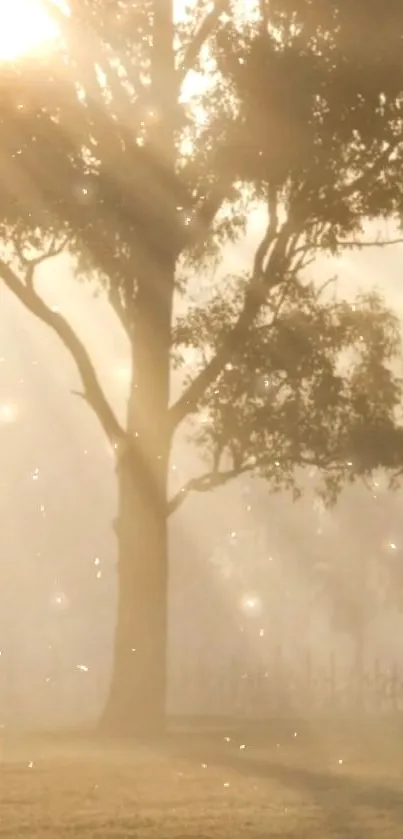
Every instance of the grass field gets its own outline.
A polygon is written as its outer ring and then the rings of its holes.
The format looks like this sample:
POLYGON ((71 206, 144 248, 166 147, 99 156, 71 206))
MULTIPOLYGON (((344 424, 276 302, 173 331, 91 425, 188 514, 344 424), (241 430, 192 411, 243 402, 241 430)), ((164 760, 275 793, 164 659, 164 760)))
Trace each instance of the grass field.
POLYGON ((108 742, 74 735, 40 736, 2 732, 0 772, 0 837, 86 837, 156 839, 249 839, 337 839, 401 839, 403 835, 403 721, 362 723, 273 724, 263 731, 222 730, 211 733, 174 735, 158 745, 148 746, 125 742, 108 742))

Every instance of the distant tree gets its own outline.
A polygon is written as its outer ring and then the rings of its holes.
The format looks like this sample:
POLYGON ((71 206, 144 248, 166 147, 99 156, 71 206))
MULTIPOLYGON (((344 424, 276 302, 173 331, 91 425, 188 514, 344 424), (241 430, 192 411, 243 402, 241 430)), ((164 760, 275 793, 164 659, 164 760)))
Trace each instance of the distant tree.
POLYGON ((399 219, 402 211, 402 62, 403 8, 400 0, 265 0, 244 6, 229 0, 199 1, 176 23, 171 0, 142 0, 129 5, 117 0, 68 0, 69 14, 48 3, 62 34, 54 54, 2 65, 0 77, 0 144, 3 257, 0 267, 1 279, 31 313, 50 326, 71 354, 81 377, 84 397, 115 450, 120 509, 117 520, 119 596, 113 676, 102 723, 108 730, 160 730, 164 721, 166 664, 167 566, 167 520, 192 490, 206 491, 250 470, 266 478, 271 487, 298 488, 299 467, 314 463, 323 475, 322 492, 332 500, 346 481, 353 481, 381 465, 395 471, 401 463, 403 449, 398 414, 402 387, 392 368, 400 350, 399 324, 377 295, 362 295, 353 306, 335 300, 314 285, 308 268, 318 255, 360 245, 368 221, 399 219), (126 424, 122 426, 108 402, 85 345, 60 313, 50 310, 35 288, 35 268, 64 249, 75 258, 78 274, 97 277, 130 342, 133 370, 126 424), (173 322, 174 294, 186 295, 190 276, 213 272, 226 244, 243 235, 251 209, 260 204, 264 229, 247 274, 214 279, 217 288, 208 303, 189 305, 186 315, 173 322), (172 438, 183 422, 195 414, 195 439, 206 457, 206 470, 171 499, 166 496, 172 438), (170 401, 171 366, 183 366, 190 348, 196 360, 174 405, 170 401), (204 77, 204 91, 190 97, 183 94, 195 69, 204 77))

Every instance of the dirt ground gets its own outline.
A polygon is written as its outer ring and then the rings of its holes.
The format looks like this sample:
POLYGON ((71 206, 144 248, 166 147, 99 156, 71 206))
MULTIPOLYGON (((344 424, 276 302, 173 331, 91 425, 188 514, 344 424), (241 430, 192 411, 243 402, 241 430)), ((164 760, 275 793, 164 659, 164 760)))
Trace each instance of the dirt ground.
POLYGON ((403 832, 403 720, 391 723, 299 724, 274 724, 266 731, 218 731, 208 734, 176 735, 153 747, 125 742, 101 742, 93 738, 66 734, 38 736, 2 732, 0 739, 0 837, 86 837, 156 839, 267 839, 401 839, 403 832))

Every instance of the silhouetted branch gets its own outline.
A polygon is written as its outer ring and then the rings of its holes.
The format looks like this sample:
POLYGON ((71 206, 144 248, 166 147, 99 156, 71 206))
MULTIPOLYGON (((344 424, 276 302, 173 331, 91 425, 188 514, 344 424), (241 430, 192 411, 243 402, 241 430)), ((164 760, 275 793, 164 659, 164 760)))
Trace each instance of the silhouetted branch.
POLYGON ((277 201, 277 190, 269 185, 268 198, 268 206, 269 220, 266 231, 260 243, 257 248, 255 255, 253 271, 253 276, 256 281, 262 280, 264 275, 264 263, 267 257, 269 249, 277 236, 278 228, 277 201))
POLYGON ((228 6, 228 0, 216 0, 211 11, 207 14, 194 34, 185 51, 179 69, 179 83, 182 85, 188 73, 194 68, 202 48, 214 31, 220 16, 228 6))
POLYGON ((370 247, 388 247, 403 244, 403 237, 400 237, 392 239, 384 239, 378 236, 376 239, 370 240, 337 240, 336 245, 341 248, 360 249, 370 247))
MULTIPOLYGON (((234 353, 243 345, 248 332, 267 299, 270 292, 285 277, 278 272, 288 239, 289 233, 289 225, 287 221, 280 231, 271 253, 268 265, 261 280, 253 274, 246 290, 244 305, 236 323, 226 337, 217 353, 192 382, 169 411, 169 418, 171 433, 186 416, 195 412, 198 403, 207 389, 218 377, 226 363, 230 361, 234 353)), ((276 321, 284 299, 283 295, 273 314, 272 327, 276 321)))
MULTIPOLYGON (((47 325, 55 332, 71 355, 76 365, 81 378, 84 390, 82 396, 95 413, 109 440, 113 441, 123 439, 125 433, 116 418, 104 394, 87 350, 65 318, 60 314, 52 310, 35 291, 31 276, 27 284, 20 280, 8 264, 0 259, 0 275, 8 288, 34 316, 47 325)), ((40 263, 37 259, 34 268, 40 263)))
POLYGON ((190 480, 168 503, 168 516, 178 510, 179 508, 191 492, 206 492, 212 489, 218 488, 235 478, 250 471, 255 467, 251 463, 238 469, 234 469, 223 472, 211 472, 190 480))
POLYGON ((120 295, 120 290, 113 285, 111 286, 108 293, 108 298, 109 302, 120 322, 128 337, 132 337, 132 325, 126 309, 120 295))
POLYGON ((191 247, 199 241, 207 234, 224 202, 229 198, 233 184, 232 179, 225 173, 211 188, 209 194, 205 196, 195 208, 195 222, 188 234, 185 244, 186 247, 191 247))
POLYGON ((13 242, 17 256, 21 264, 25 269, 25 284, 31 288, 33 287, 34 275, 36 268, 44 262, 61 254, 65 248, 69 240, 68 236, 62 238, 61 241, 57 236, 53 237, 47 250, 41 253, 38 257, 30 258, 25 255, 21 243, 17 236, 13 242))
POLYGON ((390 143, 379 156, 372 165, 368 167, 365 171, 343 189, 340 194, 345 197, 353 194, 358 191, 365 193, 366 188, 370 185, 372 177, 378 177, 383 171, 385 167, 392 157, 395 152, 398 151, 401 145, 401 138, 399 135, 399 138, 393 137, 390 143))
POLYGON ((337 284, 338 276, 334 275, 323 282, 318 288, 316 293, 316 297, 319 301, 319 299, 323 294, 329 286, 337 284))
MULTIPOLYGON (((174 495, 168 503, 167 514, 171 515, 179 509, 189 495, 193 492, 203 493, 223 486, 230 481, 236 478, 249 473, 256 473, 259 468, 259 462, 253 460, 230 470, 220 472, 216 471, 209 472, 190 480, 174 495)), ((278 467, 280 471, 296 465, 302 467, 316 467, 324 473, 337 472, 340 468, 340 464, 339 460, 329 460, 328 462, 324 459, 301 455, 298 459, 298 463, 294 463, 294 459, 291 464, 287 459, 278 461, 278 467)))

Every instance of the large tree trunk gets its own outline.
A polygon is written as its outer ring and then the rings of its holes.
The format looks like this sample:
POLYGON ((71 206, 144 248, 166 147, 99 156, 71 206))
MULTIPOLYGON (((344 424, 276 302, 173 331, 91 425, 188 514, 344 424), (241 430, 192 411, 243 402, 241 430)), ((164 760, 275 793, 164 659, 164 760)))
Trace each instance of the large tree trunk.
POLYGON ((136 286, 131 310, 133 378, 128 410, 127 438, 116 455, 119 491, 119 509, 116 529, 119 549, 118 570, 119 591, 114 663, 110 690, 102 722, 104 728, 112 732, 156 734, 164 728, 166 691, 168 555, 167 534, 167 488, 171 435, 168 422, 172 314, 178 246, 175 237, 177 222, 174 130, 175 110, 178 92, 176 75, 173 30, 173 0, 154 0, 152 7, 153 31, 151 61, 151 105, 156 114, 156 124, 147 127, 147 140, 155 170, 144 199, 150 225, 145 240, 134 243, 133 270, 136 286))
POLYGON ((164 727, 166 691, 167 607, 168 570, 167 519, 167 492, 169 457, 171 438, 168 426, 171 324, 175 277, 175 258, 164 253, 164 260, 149 261, 147 274, 139 281, 136 298, 133 339, 133 379, 128 411, 127 437, 117 449, 117 468, 119 503, 116 531, 118 542, 118 605, 113 669, 110 690, 101 724, 102 729, 112 733, 159 734, 164 727))
POLYGON ((113 668, 109 694, 101 723, 103 729, 112 734, 157 734, 163 731, 165 716, 167 623, 167 520, 162 505, 150 503, 148 490, 134 470, 131 462, 123 458, 118 468, 119 507, 116 528, 118 543, 118 603, 113 668))

